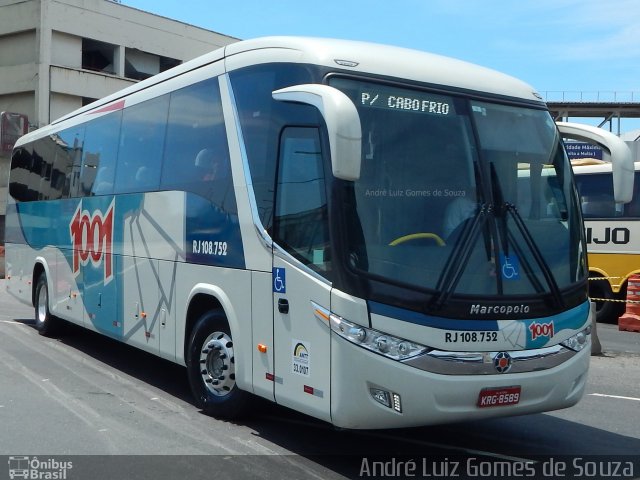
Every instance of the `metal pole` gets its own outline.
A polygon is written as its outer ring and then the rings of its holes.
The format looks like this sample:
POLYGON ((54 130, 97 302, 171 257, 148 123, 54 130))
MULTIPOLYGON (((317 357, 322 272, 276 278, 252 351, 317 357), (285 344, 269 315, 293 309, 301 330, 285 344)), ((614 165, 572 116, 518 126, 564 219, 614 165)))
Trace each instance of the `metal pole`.
POLYGON ((591 347, 591 355, 602 355, 602 347, 597 334, 597 325, 595 312, 596 308, 595 302, 591 301, 590 304, 591 330, 591 338, 592 342, 591 347))

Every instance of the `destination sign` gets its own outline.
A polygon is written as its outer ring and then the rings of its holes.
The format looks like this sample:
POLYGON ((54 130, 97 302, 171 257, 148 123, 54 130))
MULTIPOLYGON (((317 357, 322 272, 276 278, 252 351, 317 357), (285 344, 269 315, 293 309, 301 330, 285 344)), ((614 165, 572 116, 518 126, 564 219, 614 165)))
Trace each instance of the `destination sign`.
POLYGON ((356 104, 362 107, 411 112, 422 114, 442 116, 455 115, 454 105, 451 98, 441 95, 430 94, 408 89, 388 87, 376 84, 340 79, 331 82, 333 86, 342 90, 349 95, 356 104))
POLYGON ((565 142, 565 148, 570 159, 592 158, 602 160, 603 156, 602 148, 596 145, 591 144, 582 142, 565 142))

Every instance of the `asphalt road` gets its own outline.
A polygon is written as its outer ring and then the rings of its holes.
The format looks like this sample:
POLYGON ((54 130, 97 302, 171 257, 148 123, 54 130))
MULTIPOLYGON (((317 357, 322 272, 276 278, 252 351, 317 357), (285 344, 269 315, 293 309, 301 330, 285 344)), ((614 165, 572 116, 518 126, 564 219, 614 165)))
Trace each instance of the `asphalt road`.
MULTIPOLYGON (((391 459, 409 456, 432 459, 442 468, 453 468, 454 458, 483 458, 488 462, 536 460, 537 456, 595 456, 640 461, 640 333, 620 332, 613 325, 597 325, 604 355, 593 357, 585 398, 573 408, 544 414, 403 430, 357 432, 337 430, 324 423, 269 403, 256 400, 254 415, 240 423, 220 421, 201 414, 192 404, 184 368, 79 328, 69 327, 57 340, 39 336, 33 326, 32 309, 17 302, 4 291, 4 281, 0 281, 0 455, 49 457, 74 455, 77 467, 65 478, 123 478, 119 471, 136 472, 135 478, 203 478, 214 475, 229 478, 354 478, 371 476, 367 458, 391 459), (76 455, 99 455, 107 457, 80 457, 76 455)), ((401 472, 392 471, 385 478, 402 478, 401 472)), ((0 462, 0 478, 8 474, 0 462)), ((640 462, 632 478, 640 476, 640 462)))

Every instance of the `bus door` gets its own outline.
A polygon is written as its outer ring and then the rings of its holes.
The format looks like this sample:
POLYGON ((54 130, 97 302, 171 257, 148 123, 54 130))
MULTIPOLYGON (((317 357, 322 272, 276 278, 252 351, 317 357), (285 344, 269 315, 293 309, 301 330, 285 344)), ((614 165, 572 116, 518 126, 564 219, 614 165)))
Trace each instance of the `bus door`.
POLYGON ((275 386, 276 402, 330 422, 330 332, 327 315, 318 314, 318 307, 329 309, 331 286, 326 279, 330 271, 329 244, 326 194, 320 136, 317 128, 288 127, 281 135, 274 221, 274 247, 272 279, 274 318, 275 386))

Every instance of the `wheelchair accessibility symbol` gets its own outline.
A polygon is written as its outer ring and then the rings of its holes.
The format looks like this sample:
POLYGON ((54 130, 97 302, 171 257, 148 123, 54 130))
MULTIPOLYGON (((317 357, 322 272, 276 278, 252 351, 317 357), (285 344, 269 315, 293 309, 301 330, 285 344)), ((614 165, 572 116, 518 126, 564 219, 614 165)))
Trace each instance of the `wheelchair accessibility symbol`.
POLYGON ((273 268, 272 272, 273 286, 273 292, 278 293, 286 293, 286 283, 285 268, 273 268))
POLYGON ((519 261, 518 257, 514 255, 506 256, 504 254, 500 254, 500 260, 502 276, 506 280, 519 280, 520 276, 519 274, 520 268, 519 261))

